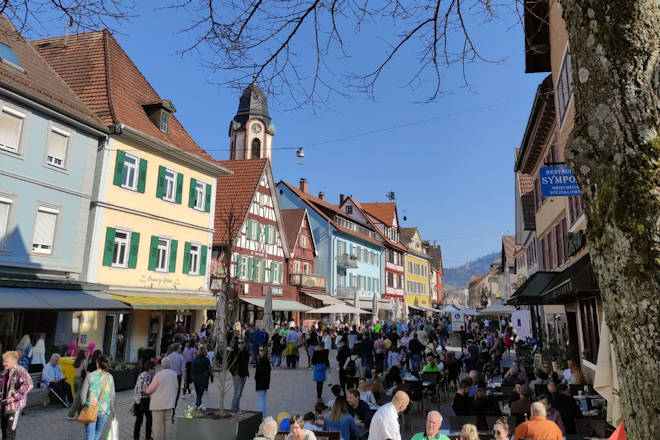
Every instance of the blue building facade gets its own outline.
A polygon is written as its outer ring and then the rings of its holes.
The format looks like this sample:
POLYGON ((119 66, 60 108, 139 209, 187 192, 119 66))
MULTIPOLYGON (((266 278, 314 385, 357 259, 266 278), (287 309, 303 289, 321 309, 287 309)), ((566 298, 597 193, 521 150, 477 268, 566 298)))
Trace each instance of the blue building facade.
POLYGON ((384 247, 379 241, 376 233, 362 225, 353 221, 336 206, 307 193, 305 180, 301 182, 301 189, 282 181, 277 184, 280 209, 293 209, 308 208, 308 213, 317 248, 317 258, 315 264, 315 272, 319 275, 325 276, 327 280, 327 293, 333 296, 350 299, 355 298, 356 293, 361 300, 372 300, 374 295, 378 297, 382 296, 383 276, 383 257, 384 247))

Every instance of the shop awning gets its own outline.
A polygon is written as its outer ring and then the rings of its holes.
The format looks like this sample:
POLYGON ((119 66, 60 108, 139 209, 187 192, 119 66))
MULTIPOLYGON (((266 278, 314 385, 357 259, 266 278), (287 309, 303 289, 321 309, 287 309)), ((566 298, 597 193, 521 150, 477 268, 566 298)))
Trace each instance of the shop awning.
POLYGON ((32 288, 0 287, 0 309, 8 310, 34 310, 39 309, 62 310, 131 310, 127 305, 112 298, 106 293, 102 291, 88 290, 62 289, 32 288))
POLYGON ((340 304, 344 304, 342 301, 335 298, 329 295, 325 294, 313 293, 302 290, 301 293, 316 299, 322 301, 324 305, 340 304))
POLYGON ((313 311, 313 313, 326 314, 336 313, 345 314, 352 314, 356 313, 361 314, 368 314, 372 313, 359 309, 355 309, 355 308, 344 303, 339 304, 335 304, 320 308, 313 311))
POLYGON ((513 305, 519 305, 540 304, 540 297, 544 290, 550 283, 557 273, 540 271, 533 274, 515 291, 507 303, 513 305))
POLYGON ((516 309, 511 306, 507 306, 502 304, 496 303, 478 312, 479 315, 484 316, 489 316, 510 315, 516 309))
MULTIPOLYGON (((301 303, 296 301, 290 300, 273 299, 272 301, 273 305, 272 309, 273 311, 310 312, 314 313, 314 309, 301 303)), ((248 304, 252 304, 263 309, 265 305, 265 298, 256 298, 244 297, 240 299, 248 304)))
POLYGON ((556 273, 555 277, 551 281, 545 288, 542 293, 541 300, 542 304, 563 304, 574 301, 584 294, 590 295, 599 292, 597 279, 592 267, 589 253, 561 272, 556 273))
MULTIPOLYGON (((373 300, 359 300, 359 306, 361 310, 365 310, 370 311, 373 309, 373 300)), ((392 311, 392 305, 390 301, 379 300, 378 305, 379 310, 392 311)), ((354 299, 345 299, 344 302, 350 306, 354 306, 354 299)))
POLYGON ((131 308, 137 310, 204 310, 216 308, 216 298, 209 295, 191 294, 176 294, 161 292, 156 293, 128 292, 112 292, 111 297, 116 300, 130 305, 131 308))
POLYGON ((439 312, 439 310, 438 310, 424 306, 407 304, 410 309, 426 312, 433 312, 431 313, 439 312))

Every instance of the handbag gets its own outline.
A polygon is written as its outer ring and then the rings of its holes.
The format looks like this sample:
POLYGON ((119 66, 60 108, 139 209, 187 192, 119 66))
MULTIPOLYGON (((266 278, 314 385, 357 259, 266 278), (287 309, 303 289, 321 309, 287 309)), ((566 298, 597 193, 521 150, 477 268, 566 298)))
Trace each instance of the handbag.
POLYGON ((77 420, 84 424, 88 424, 94 422, 96 422, 97 418, 98 408, 98 401, 101 400, 104 393, 108 378, 106 377, 103 383, 101 392, 95 404, 87 406, 87 405, 83 406, 80 412, 77 420))

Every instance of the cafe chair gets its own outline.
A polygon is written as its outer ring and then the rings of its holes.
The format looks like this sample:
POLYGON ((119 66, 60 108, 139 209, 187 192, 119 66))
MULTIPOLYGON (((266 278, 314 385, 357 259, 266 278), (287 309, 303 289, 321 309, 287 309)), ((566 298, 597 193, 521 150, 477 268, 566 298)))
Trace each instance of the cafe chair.
POLYGON ((422 384, 422 380, 418 381, 405 381, 405 382, 409 389, 409 395, 411 403, 417 403, 421 410, 424 414, 424 390, 422 384))
POLYGON ((426 372, 422 374, 422 385, 424 394, 430 396, 432 402, 434 402, 437 394, 437 390, 440 377, 442 373, 436 372, 426 372))
POLYGON ((605 420, 600 419, 580 418, 575 418, 574 421, 577 434, 582 436, 589 437, 606 438, 606 424, 605 420))
POLYGON ((549 393, 548 389, 547 384, 535 384, 534 387, 534 393, 537 397, 541 395, 547 394, 549 393))
POLYGON ((450 428, 450 431, 461 431, 463 425, 468 424, 472 424, 476 426, 478 422, 478 416, 448 416, 450 428))

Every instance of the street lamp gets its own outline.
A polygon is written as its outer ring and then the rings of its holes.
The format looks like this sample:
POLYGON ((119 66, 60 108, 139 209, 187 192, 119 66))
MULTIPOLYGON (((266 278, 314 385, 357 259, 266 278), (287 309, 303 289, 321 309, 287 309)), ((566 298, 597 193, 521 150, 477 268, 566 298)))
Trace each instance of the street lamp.
POLYGON ((299 165, 303 165, 304 163, 305 153, 303 148, 301 147, 297 149, 296 154, 296 163, 299 165))

